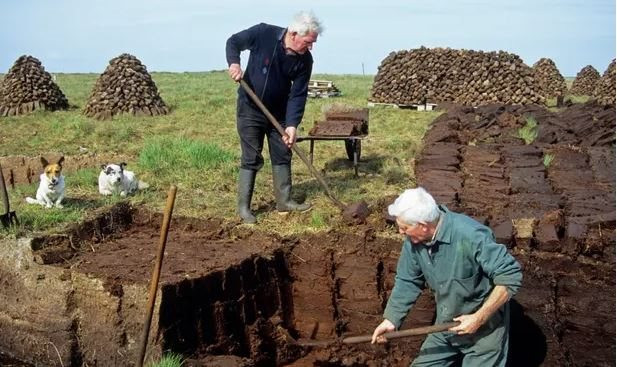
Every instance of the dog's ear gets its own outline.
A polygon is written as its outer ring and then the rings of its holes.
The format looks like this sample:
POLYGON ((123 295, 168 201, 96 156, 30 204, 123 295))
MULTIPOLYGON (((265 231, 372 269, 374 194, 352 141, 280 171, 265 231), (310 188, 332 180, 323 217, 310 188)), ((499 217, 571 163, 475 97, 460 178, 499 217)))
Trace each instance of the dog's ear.
POLYGON ((57 164, 61 166, 62 166, 62 162, 63 163, 65 158, 63 157, 65 156, 61 156, 58 161, 57 164))
POLYGON ((105 171, 107 167, 107 164, 102 164, 100 167, 101 169, 105 171))
POLYGON ((122 171, 123 169, 124 171, 124 167, 127 166, 127 163, 123 162, 122 161, 119 165, 122 171))
POLYGON ((47 167, 45 166, 49 165, 49 163, 45 158, 41 156, 40 158, 41 164, 44 166, 42 167, 47 167))

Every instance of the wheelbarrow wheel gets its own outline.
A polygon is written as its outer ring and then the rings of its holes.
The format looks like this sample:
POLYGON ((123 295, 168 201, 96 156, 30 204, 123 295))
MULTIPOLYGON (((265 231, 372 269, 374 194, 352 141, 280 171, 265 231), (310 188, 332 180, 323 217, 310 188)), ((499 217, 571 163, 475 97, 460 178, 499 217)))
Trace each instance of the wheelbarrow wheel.
POLYGON ((357 152, 357 157, 358 161, 360 159, 361 151, 361 140, 357 139, 348 139, 350 140, 345 140, 345 147, 347 155, 349 160, 352 161, 354 160, 354 152, 357 152))

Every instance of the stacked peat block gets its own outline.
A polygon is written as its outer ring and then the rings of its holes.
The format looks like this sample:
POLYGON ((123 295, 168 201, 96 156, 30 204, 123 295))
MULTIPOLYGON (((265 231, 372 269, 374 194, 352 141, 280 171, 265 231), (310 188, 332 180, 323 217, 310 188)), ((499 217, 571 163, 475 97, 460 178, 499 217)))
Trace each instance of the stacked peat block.
POLYGON ((548 58, 541 58, 532 67, 535 80, 539 88, 539 92, 546 98, 550 98, 560 96, 564 96, 567 90, 567 86, 565 80, 552 60, 548 58))
POLYGON ((316 121, 314 127, 309 131, 309 135, 314 136, 359 136, 368 134, 368 127, 369 113, 367 108, 357 108, 341 105, 331 105, 324 114, 325 119, 322 121, 316 121))
POLYGON ((616 79, 615 60, 614 58, 606 70, 603 75, 600 79, 594 91, 593 96, 600 104, 605 105, 615 105, 616 99, 615 91, 616 83, 616 79))
POLYGON ((101 120, 110 118, 115 115, 126 113, 139 116, 151 116, 164 115, 169 112, 164 102, 160 96, 156 86, 146 68, 136 57, 129 54, 123 54, 111 60, 104 73, 99 77, 94 86, 93 90, 84 110, 85 115, 101 120))
POLYGON ((509 104, 526 104, 543 103, 545 99, 534 79, 532 69, 523 63, 519 56, 502 51, 490 52, 437 48, 431 49, 422 47, 408 51, 393 52, 382 61, 375 78, 369 100, 378 103, 390 103, 402 105, 447 102, 453 102, 457 104, 475 106, 498 102, 509 104))
POLYGON ((26 114, 38 109, 42 109, 54 111, 68 108, 68 100, 54 81, 49 73, 45 71, 40 61, 32 56, 23 55, 17 59, 0 84, 0 116, 12 116, 26 114))
POLYGON ((458 120, 450 118, 449 114, 443 114, 434 121, 432 127, 424 136, 424 148, 421 155, 416 158, 416 178, 434 197, 437 202, 444 204, 453 210, 458 210, 458 196, 462 189, 463 178, 460 168, 461 159, 460 155, 461 143, 460 139, 456 131, 458 127, 458 120))
POLYGON ((599 72, 591 65, 587 65, 577 73, 575 80, 574 80, 570 89, 570 94, 575 95, 582 95, 591 96, 595 89, 600 78, 599 72))
POLYGON ((524 268, 523 286, 513 301, 511 344, 512 365, 603 365, 614 358, 615 288, 615 107, 591 103, 572 105, 555 113, 538 106, 509 106, 489 105, 476 108, 463 107, 453 108, 436 120, 425 136, 423 152, 416 159, 415 172, 419 185, 437 193, 437 200, 486 222, 493 228, 498 241, 509 246, 524 268), (538 123, 537 136, 529 145, 516 135, 530 117, 538 123))

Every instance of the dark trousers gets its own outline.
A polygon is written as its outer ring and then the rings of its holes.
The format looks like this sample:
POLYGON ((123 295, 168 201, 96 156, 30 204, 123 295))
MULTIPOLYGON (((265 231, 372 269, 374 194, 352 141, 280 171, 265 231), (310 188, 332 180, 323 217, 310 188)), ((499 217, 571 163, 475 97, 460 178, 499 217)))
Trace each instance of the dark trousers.
MULTIPOLYGON (((271 161, 272 165, 291 165, 292 151, 285 145, 280 134, 262 112, 242 101, 238 101, 237 106, 237 129, 240 139, 241 150, 242 154, 241 159, 241 168, 244 169, 258 171, 263 167, 264 161, 262 154, 264 137, 267 137, 271 161)), ((283 121, 279 121, 284 129, 285 125, 283 121)))

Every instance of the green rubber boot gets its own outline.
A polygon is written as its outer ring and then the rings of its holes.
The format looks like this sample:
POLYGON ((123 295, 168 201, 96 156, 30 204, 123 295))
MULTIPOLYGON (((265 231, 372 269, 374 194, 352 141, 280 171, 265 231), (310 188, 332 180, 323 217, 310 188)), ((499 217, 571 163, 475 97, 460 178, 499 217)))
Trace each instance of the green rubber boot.
POLYGON ((250 206, 253 193, 254 185, 257 171, 241 169, 239 171, 238 194, 237 212, 244 222, 244 223, 251 224, 256 223, 256 218, 250 210, 250 206))
POLYGON ((276 209, 280 212, 300 211, 302 212, 310 209, 311 205, 308 203, 299 204, 291 199, 292 180, 291 177, 291 165, 272 165, 274 190, 276 201, 276 209))

